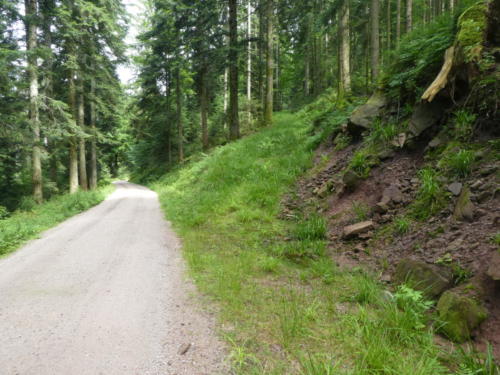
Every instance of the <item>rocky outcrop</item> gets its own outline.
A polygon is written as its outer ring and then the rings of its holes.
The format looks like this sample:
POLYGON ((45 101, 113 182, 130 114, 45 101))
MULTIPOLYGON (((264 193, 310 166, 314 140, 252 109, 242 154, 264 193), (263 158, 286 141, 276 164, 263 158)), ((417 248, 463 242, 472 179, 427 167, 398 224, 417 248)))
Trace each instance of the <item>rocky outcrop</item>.
POLYGON ((489 267, 487 271, 487 275, 492 279, 496 281, 500 281, 500 251, 495 251, 492 255, 491 259, 490 260, 489 267))
POLYGON ((437 309, 440 320, 442 323, 441 331, 449 338, 457 342, 463 342, 471 338, 471 332, 481 324, 487 318, 487 310, 477 302, 474 298, 464 295, 458 290, 449 290, 443 293, 437 304, 437 309))
POLYGON ((380 116, 383 109, 388 103, 387 99, 382 92, 375 92, 365 104, 361 106, 354 110, 349 120, 348 127, 348 132, 356 134, 368 129, 370 129, 373 122, 376 118, 380 116))
POLYGON ((422 291, 428 298, 435 298, 452 286, 452 273, 447 269, 432 265, 419 261, 411 259, 403 259, 397 266, 393 279, 398 284, 406 284, 416 290, 422 291))
POLYGON ((416 137, 420 135, 426 130, 431 127, 435 125, 440 121, 443 116, 446 106, 440 101, 437 100, 432 102, 422 102, 417 105, 410 120, 409 129, 412 135, 416 137))

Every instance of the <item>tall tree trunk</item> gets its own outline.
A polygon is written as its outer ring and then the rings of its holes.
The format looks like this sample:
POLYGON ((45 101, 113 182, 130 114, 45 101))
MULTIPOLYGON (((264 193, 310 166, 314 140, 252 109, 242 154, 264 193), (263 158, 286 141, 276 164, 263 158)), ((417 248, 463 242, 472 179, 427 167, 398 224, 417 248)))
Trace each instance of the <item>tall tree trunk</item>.
MULTIPOLYGON (((72 136, 69 141, 69 190, 70 194, 76 193, 78 190, 78 159, 77 142, 76 138, 72 136)), ((76 123, 77 119, 76 98, 75 75, 73 70, 71 70, 69 80, 69 105, 72 112, 73 119, 76 123)))
POLYGON ((229 133, 230 139, 234 140, 240 138, 239 117, 239 100, 238 95, 239 87, 238 60, 239 56, 238 49, 238 40, 237 29, 238 25, 237 20, 237 0, 229 0, 229 80, 229 87, 230 91, 229 96, 229 133))
POLYGON ((397 0, 396 19, 396 44, 398 48, 399 46, 400 39, 401 37, 401 1, 403 0, 397 0))
POLYGON ((176 70, 176 108, 178 135, 178 140, 179 144, 178 146, 179 158, 179 162, 183 163, 184 159, 184 144, 183 146, 184 139, 182 117, 182 103, 181 80, 181 76, 180 69, 179 66, 176 70))
POLYGON ((341 39, 340 47, 340 72, 341 77, 340 81, 341 87, 341 94, 345 94, 350 92, 351 88, 350 61, 350 31, 349 27, 350 11, 349 0, 344 0, 341 7, 340 14, 340 41, 341 39))
POLYGON ((251 6, 251 2, 252 1, 248 0, 247 9, 247 36, 248 40, 247 49, 247 108, 248 123, 251 124, 252 120, 252 104, 251 106, 252 100, 252 45, 250 40, 252 36, 252 16, 251 18, 252 11, 251 6))
MULTIPOLYGON (((97 141, 96 118, 96 106, 95 101, 96 89, 96 85, 94 76, 92 76, 90 86, 91 93, 90 108, 90 124, 92 136, 91 141, 91 152, 90 175, 90 189, 94 191, 97 187, 97 183, 98 179, 97 174, 97 141)), ((95 69, 94 63, 92 64, 94 69, 95 69)))
POLYGON ((274 7, 273 0, 267 0, 266 5, 266 17, 267 21, 266 36, 266 95, 264 109, 265 107, 264 118, 264 125, 267 126, 271 125, 273 120, 273 112, 274 90, 274 70, 273 52, 274 54, 273 45, 273 19, 274 7))
POLYGON ((387 0, 386 19, 387 17, 387 51, 391 50, 392 44, 392 26, 391 21, 392 23, 391 12, 391 0, 387 0))
POLYGON ((38 99, 38 75, 36 51, 37 45, 37 0, 25 0, 25 9, 26 21, 25 21, 27 45, 27 66, 29 81, 29 119, 32 131, 33 138, 32 161, 32 174, 33 194, 34 200, 38 203, 42 203, 43 199, 43 188, 41 158, 41 142, 39 116, 38 99))
MULTIPOLYGON (((87 168, 86 161, 86 145, 85 138, 81 137, 79 140, 79 172, 80 186, 84 191, 88 190, 87 168)), ((80 82, 80 85, 78 97, 78 125, 83 133, 85 131, 85 116, 84 105, 83 82, 80 82)))
POLYGON ((207 67, 203 67, 201 70, 201 74, 200 78, 201 82, 200 108, 201 116, 202 140, 202 146, 204 151, 207 151, 209 147, 208 126, 208 107, 207 80, 207 67))
POLYGON ((371 74, 372 82, 376 84, 379 74, 379 65, 380 45, 379 26, 380 4, 380 0, 371 0, 371 74))
POLYGON ((412 31, 413 23, 413 0, 407 0, 406 3, 406 32, 408 33, 412 31))

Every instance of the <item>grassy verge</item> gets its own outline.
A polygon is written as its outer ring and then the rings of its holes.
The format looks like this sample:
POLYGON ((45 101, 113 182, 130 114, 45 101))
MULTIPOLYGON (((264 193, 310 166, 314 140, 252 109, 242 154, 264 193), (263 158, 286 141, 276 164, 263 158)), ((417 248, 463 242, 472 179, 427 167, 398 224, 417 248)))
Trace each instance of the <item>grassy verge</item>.
POLYGON ((0 257, 14 251, 24 243, 29 240, 36 238, 42 232, 58 224, 66 219, 90 208, 101 202, 109 193, 112 189, 111 185, 95 191, 87 192, 79 192, 75 194, 58 196, 43 204, 39 205, 34 205, 27 210, 15 212, 12 216, 0 220, 0 257))
POLYGON ((224 334, 230 347, 230 355, 236 374, 301 374, 308 375, 341 374, 449 374, 457 361, 443 354, 434 343, 433 328, 426 325, 429 304, 416 292, 404 287, 394 295, 387 292, 370 276, 360 271, 351 273, 339 271, 329 257, 326 247, 324 221, 321 217, 298 218, 294 221, 283 221, 278 218, 281 197, 312 163, 311 145, 316 143, 306 122, 293 114, 278 114, 274 126, 247 138, 214 150, 208 157, 167 175, 152 187, 158 191, 163 208, 184 241, 184 251, 192 275, 201 291, 217 302, 224 334))

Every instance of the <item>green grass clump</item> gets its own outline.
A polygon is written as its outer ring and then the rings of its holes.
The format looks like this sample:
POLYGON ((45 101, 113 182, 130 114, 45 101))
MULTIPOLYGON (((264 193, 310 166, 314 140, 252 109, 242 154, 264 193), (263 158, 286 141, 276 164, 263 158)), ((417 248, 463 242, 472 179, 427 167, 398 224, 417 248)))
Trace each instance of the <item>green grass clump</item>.
POLYGON ((354 153, 351 159, 348 167, 358 174, 361 178, 366 178, 369 176, 371 169, 376 163, 374 156, 370 149, 366 148, 362 148, 354 153))
POLYGON ((75 194, 58 196, 45 203, 37 206, 31 198, 27 198, 22 201, 21 206, 24 210, 17 211, 7 218, 0 220, 0 255, 4 255, 13 251, 25 242, 34 238, 42 232, 56 225, 70 217, 100 203, 106 196, 109 191, 109 187, 95 191, 83 192, 81 191, 75 194))
POLYGON ((472 113, 465 109, 459 109, 454 114, 454 136, 458 139, 464 141, 468 141, 472 137, 474 130, 474 124, 476 120, 476 115, 472 113))
POLYGON ((463 348, 461 346, 455 354, 455 362, 459 363, 457 368, 456 375, 500 375, 500 367, 495 361, 491 344, 488 343, 486 353, 482 353, 471 347, 463 348))
POLYGON ((399 217, 394 220, 393 225, 394 232, 399 235, 403 235, 409 232, 411 228, 411 222, 409 218, 405 217, 399 217))
POLYGON ((319 215, 315 214, 310 217, 304 220, 298 222, 292 232, 292 236, 298 240, 321 240, 326 239, 327 227, 326 220, 319 215))
POLYGON ((443 208, 447 201, 447 195, 439 181, 437 171, 431 168, 425 168, 419 171, 419 176, 421 183, 417 196, 412 208, 413 214, 417 219, 424 220, 440 211, 443 208))
POLYGON ((398 134, 398 130, 396 124, 392 123, 384 123, 379 120, 375 121, 368 135, 365 140, 370 144, 375 145, 381 146, 385 146, 389 144, 398 134))
POLYGON ((352 204, 352 211, 354 215, 356 223, 357 222, 366 221, 369 217, 370 211, 370 207, 365 203, 361 201, 353 201, 352 204))
POLYGON ((445 155, 441 161, 440 166, 444 167, 451 175, 460 178, 465 178, 471 173, 473 164, 475 159, 475 155, 474 151, 461 149, 456 152, 451 152, 445 155))

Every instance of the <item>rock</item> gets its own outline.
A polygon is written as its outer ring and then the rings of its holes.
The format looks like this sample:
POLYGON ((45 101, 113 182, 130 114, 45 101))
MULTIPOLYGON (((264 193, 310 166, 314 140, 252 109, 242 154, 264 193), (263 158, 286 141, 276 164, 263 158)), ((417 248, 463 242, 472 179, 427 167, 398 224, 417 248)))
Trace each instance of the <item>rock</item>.
POLYGON ((384 189, 382 196, 381 202, 380 203, 386 204, 386 205, 393 202, 396 203, 400 203, 403 199, 403 195, 399 188, 394 184, 393 184, 388 187, 384 189))
POLYGON ((427 147, 431 149, 436 148, 446 143, 447 142, 447 138, 445 134, 441 133, 440 133, 430 141, 427 147))
POLYGON ((478 180, 474 182, 471 186, 471 190, 477 190, 483 185, 483 181, 482 180, 478 180))
POLYGON ((463 186, 463 184, 459 182, 454 182, 446 187, 454 196, 459 196, 462 190, 463 186))
POLYGON ((373 122, 381 113, 383 109, 388 103, 387 99, 381 91, 376 91, 365 104, 360 106, 354 110, 349 120, 348 131, 352 133, 359 133, 370 128, 373 122))
POLYGON ((493 166, 487 166, 483 168, 479 171, 479 174, 484 177, 488 176, 496 172, 497 168, 495 165, 491 165, 493 166))
POLYGON ((457 342, 463 342, 471 338, 471 332, 483 322, 487 316, 487 312, 485 308, 480 305, 477 301, 470 297, 463 295, 458 290, 447 290, 440 298, 437 305, 437 311, 440 319, 443 324, 441 329, 446 336, 457 342))
POLYGON ((179 356, 180 355, 184 355, 188 352, 192 345, 191 343, 186 343, 188 344, 181 345, 181 346, 178 351, 179 356))
POLYGON ((379 160, 383 161, 385 160, 394 158, 396 154, 395 151, 389 148, 385 148, 379 152, 378 155, 379 160))
POLYGON ((406 142, 407 138, 407 137, 406 133, 399 133, 391 142, 392 145, 399 148, 403 148, 406 142))
POLYGON ((404 283, 415 289, 423 292, 428 298, 435 298, 452 286, 453 278, 451 271, 448 269, 406 258, 402 260, 397 266, 394 276, 395 283, 401 284, 404 283))
POLYGON ((382 214, 386 213, 389 209, 388 205, 384 203, 380 202, 375 205, 374 209, 376 213, 382 214))
POLYGON ((431 102, 423 102, 417 105, 411 118, 409 124, 409 129, 412 134, 417 137, 427 129, 431 127, 437 123, 442 117, 445 111, 445 107, 442 102, 436 100, 431 102))
POLYGON ((355 188, 361 180, 362 178, 357 173, 350 169, 348 169, 344 174, 342 180, 343 184, 345 185, 348 190, 354 190, 355 188))
POLYGON ((470 198, 470 191, 468 188, 464 188, 461 193, 456 203, 454 211, 453 216, 455 220, 464 221, 462 220, 472 221, 474 217, 474 206, 470 198))
POLYGON ((491 198, 492 194, 491 192, 487 191, 481 191, 476 197, 476 201, 480 204, 486 201, 491 198))
POLYGON ((332 189, 333 185, 333 182, 329 181, 326 182, 321 185, 321 186, 314 190, 314 192, 317 196, 321 198, 325 198, 332 189))
POLYGON ((368 232, 374 228, 374 224, 372 220, 370 220, 348 226, 343 229, 343 239, 347 239, 360 235, 360 234, 368 232))
POLYGON ((491 278, 496 281, 500 281, 500 253, 499 251, 495 251, 492 256, 490 260, 489 267, 486 273, 491 278))

